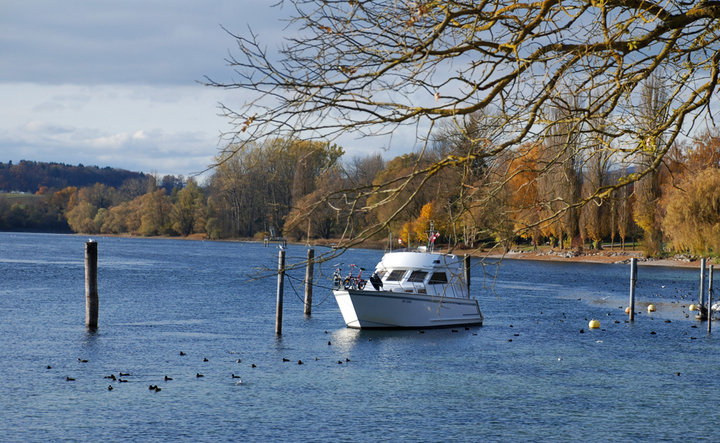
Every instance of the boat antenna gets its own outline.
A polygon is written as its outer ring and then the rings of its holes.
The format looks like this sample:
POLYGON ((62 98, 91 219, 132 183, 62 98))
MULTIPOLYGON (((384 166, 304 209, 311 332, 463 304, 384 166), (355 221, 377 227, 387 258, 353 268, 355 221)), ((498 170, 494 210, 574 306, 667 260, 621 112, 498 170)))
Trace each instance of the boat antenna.
POLYGON ((434 233, 434 221, 432 220, 431 219, 428 234, 428 243, 427 248, 432 252, 434 252, 434 242, 435 238, 434 233))

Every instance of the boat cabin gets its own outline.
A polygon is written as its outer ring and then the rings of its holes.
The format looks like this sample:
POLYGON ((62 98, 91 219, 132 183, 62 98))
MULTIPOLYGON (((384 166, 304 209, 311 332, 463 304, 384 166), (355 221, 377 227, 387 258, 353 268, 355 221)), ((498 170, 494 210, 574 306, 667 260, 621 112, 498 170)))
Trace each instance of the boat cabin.
POLYGON ((379 290, 392 292, 422 294, 460 298, 467 297, 466 285, 462 260, 454 255, 429 253, 422 251, 406 251, 387 253, 375 269, 375 273, 370 280, 371 285, 365 286, 365 290, 379 290))

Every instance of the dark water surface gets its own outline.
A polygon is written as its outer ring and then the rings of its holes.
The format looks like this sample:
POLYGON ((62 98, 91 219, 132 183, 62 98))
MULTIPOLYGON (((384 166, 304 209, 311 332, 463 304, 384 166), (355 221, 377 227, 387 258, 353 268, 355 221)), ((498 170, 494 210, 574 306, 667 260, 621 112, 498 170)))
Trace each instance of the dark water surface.
MULTIPOLYGON (((286 283, 283 336, 274 337, 276 278, 250 279, 255 269, 277 267, 277 248, 259 244, 145 239, 99 238, 100 328, 93 334, 84 328, 84 236, 0 233, 0 423, 3 441, 163 441, 485 441, 592 440, 607 441, 712 440, 720 418, 720 322, 709 336, 705 324, 686 317, 688 304, 697 299, 699 271, 640 266, 636 323, 625 323, 629 276, 628 265, 564 264, 505 260, 499 267, 474 263, 472 289, 486 318, 484 327, 414 331, 360 331, 347 329, 328 289, 315 288, 313 316, 304 319, 301 297, 304 269, 292 272, 286 283), (103 377, 129 372, 124 384, 103 377), (600 319, 602 330, 588 330, 589 319, 600 319), (651 302, 659 308, 651 317, 644 309, 651 302), (161 392, 149 391, 150 384, 160 386, 161 392)), ((372 268, 382 255, 379 251, 355 250, 338 260, 372 268)), ((289 246, 287 260, 297 262, 306 256, 305 247, 289 246)), ((318 283, 329 287, 330 265, 315 270, 318 283)))

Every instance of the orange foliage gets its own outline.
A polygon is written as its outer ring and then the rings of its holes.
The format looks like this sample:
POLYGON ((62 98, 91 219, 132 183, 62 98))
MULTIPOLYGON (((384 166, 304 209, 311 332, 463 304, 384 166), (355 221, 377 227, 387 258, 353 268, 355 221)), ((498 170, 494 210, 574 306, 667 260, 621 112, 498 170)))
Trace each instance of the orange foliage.
POLYGON ((414 234, 417 241, 423 241, 428 239, 428 232, 430 225, 430 221, 435 219, 434 202, 430 201, 432 202, 427 203, 421 208, 420 215, 413 224, 414 234))
POLYGON ((540 220, 540 213, 541 209, 538 204, 538 161, 541 155, 541 145, 537 144, 523 145, 515 157, 510 161, 507 174, 509 178, 507 185, 509 198, 508 202, 514 215, 514 224, 524 238, 537 237, 539 233, 536 228, 530 231, 523 231, 523 228, 536 223, 540 220))

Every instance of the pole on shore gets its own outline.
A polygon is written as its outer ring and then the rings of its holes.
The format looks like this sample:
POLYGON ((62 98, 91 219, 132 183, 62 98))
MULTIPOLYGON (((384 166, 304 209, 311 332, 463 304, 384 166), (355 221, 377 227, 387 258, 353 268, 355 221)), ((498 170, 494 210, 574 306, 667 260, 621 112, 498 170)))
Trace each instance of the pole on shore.
POLYGON ((707 311, 705 305, 704 299, 705 295, 704 284, 705 280, 706 258, 702 258, 700 266, 700 275, 699 298, 699 303, 698 314, 696 317, 697 320, 705 320, 707 311))
POLYGON ((314 262, 314 249, 310 248, 307 252, 307 261, 305 281, 305 290, 304 309, 304 313, 307 317, 311 315, 312 295, 313 284, 314 262))
POLYGON ((285 248, 279 249, 278 262, 277 294, 276 315, 276 322, 275 331, 276 335, 281 335, 282 331, 282 321, 283 299, 284 285, 285 263, 285 248))
POLYGON ((85 321, 87 329, 96 329, 98 326, 98 312, 99 308, 98 297, 97 264, 98 253, 97 242, 91 240, 85 243, 85 288, 86 310, 86 316, 85 321))
POLYGON ((708 284, 708 293, 707 316, 707 332, 709 333, 711 332, 712 314, 713 285, 713 265, 709 265, 708 284))
POLYGON ((471 258, 469 254, 465 254, 463 258, 464 268, 464 272, 466 283, 467 288, 467 292, 468 298, 470 295, 470 290, 471 268, 471 258))
POLYGON ((630 289, 629 312, 629 321, 634 321, 635 301, 635 289, 637 278, 637 258, 630 258, 630 289))

